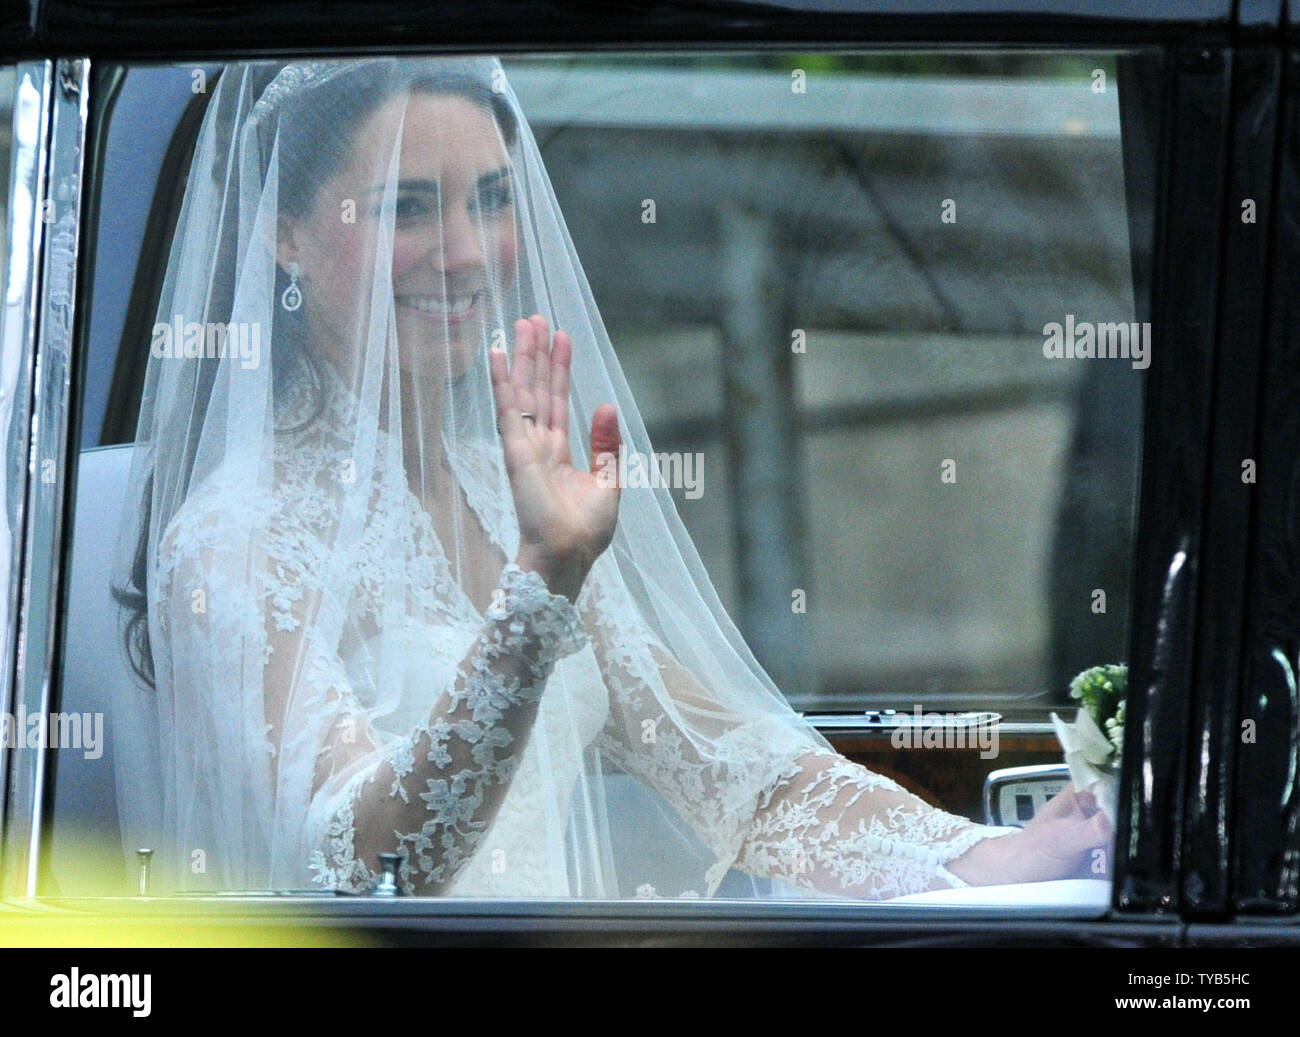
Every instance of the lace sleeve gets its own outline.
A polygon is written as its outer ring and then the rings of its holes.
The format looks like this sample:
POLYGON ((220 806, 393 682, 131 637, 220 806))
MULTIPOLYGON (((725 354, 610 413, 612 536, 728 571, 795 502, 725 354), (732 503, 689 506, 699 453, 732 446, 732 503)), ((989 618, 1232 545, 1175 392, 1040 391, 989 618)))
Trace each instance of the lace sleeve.
POLYGON ((237 523, 228 508, 193 509, 163 541, 156 580, 159 702, 175 844, 182 886, 193 886, 186 860, 201 849, 209 888, 268 888, 300 885, 309 873, 321 884, 355 892, 369 891, 379 852, 404 852, 403 880, 411 891, 436 892, 455 877, 495 815, 526 744, 542 693, 555 661, 585 644, 585 635, 571 602, 550 593, 539 575, 508 564, 481 626, 446 689, 430 689, 434 706, 425 721, 401 741, 379 734, 351 686, 338 650, 346 605, 325 591, 330 552, 306 527, 252 501, 237 523))
POLYGON ((829 751, 808 754, 791 763, 760 795, 756 812, 735 866, 745 872, 779 879, 806 890, 864 899, 880 899, 937 889, 963 887, 967 884, 944 867, 982 840, 1011 833, 1016 829, 984 826, 934 808, 893 781, 829 751))
POLYGON ((716 862, 708 876, 710 895, 730 868, 782 881, 810 892, 873 900, 966 884, 944 866, 982 840, 1007 834, 1015 829, 987 827, 936 809, 892 781, 838 755, 798 714, 739 716, 731 712, 641 624, 629 631, 627 614, 606 607, 597 588, 579 600, 610 694, 610 717, 599 742, 603 752, 621 768, 653 788, 676 808, 715 854, 716 862))
POLYGON ((425 723, 385 751, 380 762, 355 775, 328 801, 316 846, 310 864, 317 883, 355 892, 369 892, 378 876, 366 865, 382 852, 402 852, 401 880, 407 892, 433 894, 445 888, 469 859, 500 806, 524 750, 548 676, 557 660, 585 645, 585 635, 572 605, 566 598, 551 594, 539 575, 510 563, 504 568, 500 590, 486 614, 484 627, 460 666, 454 682, 425 723))

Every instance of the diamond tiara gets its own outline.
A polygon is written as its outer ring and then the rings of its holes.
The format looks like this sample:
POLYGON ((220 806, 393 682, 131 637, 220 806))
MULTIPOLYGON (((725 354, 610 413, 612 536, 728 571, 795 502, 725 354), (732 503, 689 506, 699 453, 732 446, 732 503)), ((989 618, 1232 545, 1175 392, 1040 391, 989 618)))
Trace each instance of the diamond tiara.
POLYGON ((284 103, 286 99, 329 80, 341 73, 357 66, 360 62, 336 61, 312 61, 286 65, 265 88, 252 110, 252 119, 263 121, 284 103))
MULTIPOLYGON (((251 115, 254 120, 263 122, 290 98, 316 87, 342 74, 353 71, 367 64, 389 64, 400 70, 405 63, 402 59, 389 58, 307 61, 286 65, 270 82, 254 105, 251 115)), ((487 82, 501 66, 495 58, 431 58, 446 70, 481 77, 487 82)))

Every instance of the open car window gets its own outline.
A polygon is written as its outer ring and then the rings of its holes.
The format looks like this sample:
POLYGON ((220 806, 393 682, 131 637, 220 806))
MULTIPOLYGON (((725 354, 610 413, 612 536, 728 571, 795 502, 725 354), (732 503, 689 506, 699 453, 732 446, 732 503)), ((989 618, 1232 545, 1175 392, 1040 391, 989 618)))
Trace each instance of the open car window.
MULTIPOLYGON (((820 722, 837 751, 955 817, 1020 827, 1066 782, 1052 713, 1076 721, 1070 681, 1093 666, 1116 665, 1087 683, 1102 746, 1090 771, 1102 796, 1118 792, 1117 711, 1127 653, 1145 374, 1152 361, 1150 290, 1157 121, 1143 103, 1161 66, 1157 53, 946 53, 549 57, 502 61, 533 130, 575 248, 656 451, 679 461, 671 496, 726 610, 791 707, 820 722), (985 802, 990 771, 1055 766, 1018 785, 1011 779, 985 802)), ((103 145, 91 221, 80 447, 60 710, 88 718, 81 749, 58 753, 46 893, 127 893, 138 887, 140 859, 119 821, 121 783, 142 780, 115 750, 115 734, 139 719, 113 712, 116 688, 133 683, 119 605, 115 517, 129 470, 157 307, 197 134, 221 66, 131 65, 98 69, 96 115, 103 145)), ((1075 885, 1019 889, 1000 902, 1107 904, 1109 865, 1103 856, 1075 885)), ((679 806, 629 769, 617 783, 632 808, 663 815, 671 832, 691 829, 679 806)), ((798 897, 796 884, 734 868, 717 895, 798 897)))

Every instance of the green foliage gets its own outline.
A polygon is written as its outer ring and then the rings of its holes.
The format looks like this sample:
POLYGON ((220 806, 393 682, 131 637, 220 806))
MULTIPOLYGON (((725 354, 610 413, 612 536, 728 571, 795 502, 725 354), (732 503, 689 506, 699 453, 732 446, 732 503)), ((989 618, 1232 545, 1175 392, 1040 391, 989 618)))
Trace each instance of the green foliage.
POLYGON ((1100 729, 1109 734, 1110 726, 1109 721, 1118 720, 1118 724, 1123 724, 1123 712, 1128 685, 1128 666, 1122 663, 1113 663, 1087 669, 1070 683, 1070 698, 1078 699, 1100 729))

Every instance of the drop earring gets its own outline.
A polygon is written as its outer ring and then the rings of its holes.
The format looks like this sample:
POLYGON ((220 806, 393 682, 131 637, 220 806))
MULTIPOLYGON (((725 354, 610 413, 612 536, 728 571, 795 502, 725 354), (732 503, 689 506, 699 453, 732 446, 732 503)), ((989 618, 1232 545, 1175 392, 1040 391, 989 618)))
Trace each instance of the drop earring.
POLYGON ((281 303, 285 310, 291 312, 298 310, 302 304, 302 293, 298 284, 300 269, 297 262, 289 262, 290 283, 282 295, 281 303))

